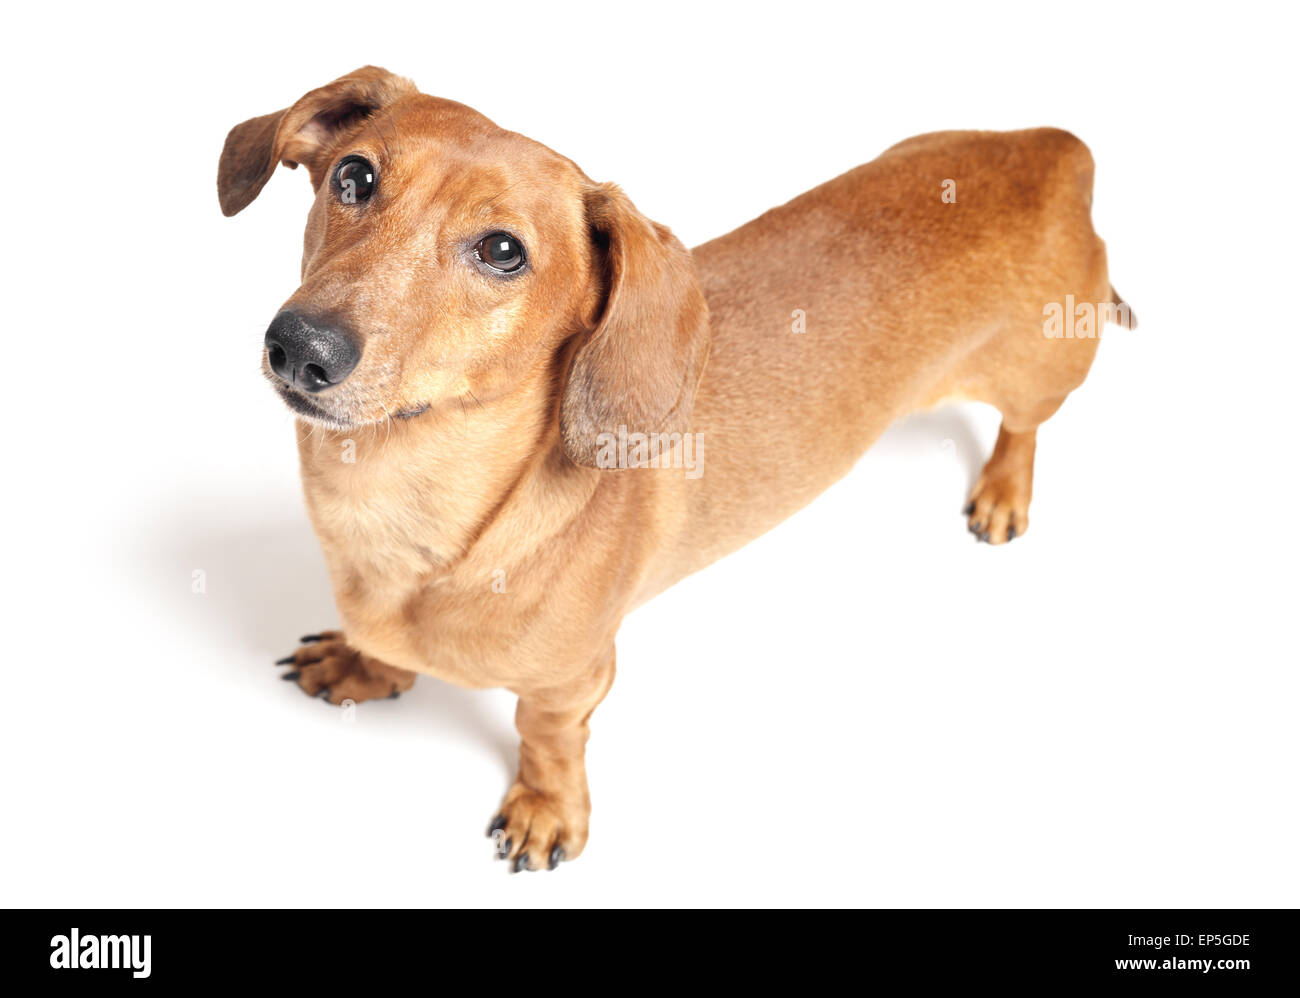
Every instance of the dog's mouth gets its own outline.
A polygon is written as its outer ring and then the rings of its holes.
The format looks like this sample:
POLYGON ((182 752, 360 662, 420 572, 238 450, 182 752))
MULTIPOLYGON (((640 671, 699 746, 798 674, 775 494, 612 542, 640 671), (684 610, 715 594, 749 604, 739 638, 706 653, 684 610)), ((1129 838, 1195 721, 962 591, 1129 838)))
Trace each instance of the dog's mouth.
POLYGON ((324 408, 282 382, 274 380, 273 384, 277 393, 290 409, 296 413, 314 422, 334 428, 345 429, 355 427, 355 423, 324 408))
MULTIPOLYGON (((384 420, 356 420, 345 417, 326 409, 303 394, 280 381, 276 380, 272 382, 277 393, 290 409, 299 415, 311 421, 334 429, 352 429, 365 425, 382 422, 384 420)), ((422 404, 390 413, 384 418, 396 420, 411 420, 429 410, 430 404, 422 404)))

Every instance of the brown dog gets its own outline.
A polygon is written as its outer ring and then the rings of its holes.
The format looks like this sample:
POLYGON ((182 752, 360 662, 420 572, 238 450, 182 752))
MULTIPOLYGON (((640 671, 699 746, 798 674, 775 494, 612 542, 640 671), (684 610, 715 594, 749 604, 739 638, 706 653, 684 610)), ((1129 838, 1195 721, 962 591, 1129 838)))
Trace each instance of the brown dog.
POLYGON ((995 449, 968 501, 969 525, 979 538, 998 545, 1027 530, 1036 429, 1084 379, 1096 351, 1097 322, 1121 304, 1109 284, 1104 246, 1089 222, 1093 164, 1086 146, 1065 131, 957 132, 919 136, 690 253, 614 186, 594 183, 571 161, 455 103, 420 94, 411 82, 370 66, 307 94, 286 110, 238 124, 227 137, 217 180, 222 210, 232 216, 252 201, 278 164, 306 166, 316 193, 306 228, 301 284, 267 331, 264 373, 296 413, 302 477, 311 518, 325 550, 344 631, 310 638, 289 660, 304 691, 357 701, 407 690, 420 672, 470 687, 506 686, 518 695, 519 771, 490 830, 517 871, 577 857, 586 843, 590 808, 584 762, 589 719, 614 680, 614 638, 624 614, 674 582, 739 547, 789 516, 846 473, 877 436, 903 414, 950 398, 991 402, 1004 416, 995 449))

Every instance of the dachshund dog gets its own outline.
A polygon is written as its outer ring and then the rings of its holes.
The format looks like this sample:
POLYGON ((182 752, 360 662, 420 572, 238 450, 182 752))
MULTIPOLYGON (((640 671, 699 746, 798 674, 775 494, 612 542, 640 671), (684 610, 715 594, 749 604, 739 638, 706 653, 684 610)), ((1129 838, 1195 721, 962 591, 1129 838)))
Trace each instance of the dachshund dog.
POLYGON ((631 608, 773 527, 846 474, 869 445, 901 415, 955 398, 990 402, 1003 416, 997 443, 964 508, 972 532, 997 546, 1027 531, 1036 429, 1086 377, 1103 320, 1128 318, 1109 282, 1105 250, 1090 221, 1093 158, 1082 142, 1060 129, 924 134, 692 251, 640 212, 616 185, 592 182, 572 161, 458 103, 421 94, 409 80, 368 66, 231 129, 219 162, 218 198, 226 216, 248 207, 279 164, 306 167, 315 193, 306 224, 300 283, 267 329, 262 372, 294 413, 307 508, 327 561, 343 631, 309 636, 285 662, 302 690, 337 703, 399 694, 422 673, 472 688, 505 687, 518 695, 519 771, 488 831, 512 870, 552 868, 584 850, 591 812, 584 759, 591 715, 614 682, 616 630, 631 608))

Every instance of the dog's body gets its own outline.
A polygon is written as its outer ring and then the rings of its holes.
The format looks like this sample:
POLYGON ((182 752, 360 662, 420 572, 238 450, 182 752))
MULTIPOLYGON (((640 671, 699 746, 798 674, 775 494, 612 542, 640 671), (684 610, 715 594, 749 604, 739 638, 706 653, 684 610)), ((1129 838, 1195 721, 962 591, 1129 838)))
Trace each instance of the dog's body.
POLYGON ((306 399, 292 369, 280 392, 314 420, 297 424, 307 505, 327 556, 344 631, 306 645, 293 656, 299 683, 338 702, 406 689, 420 672, 470 687, 505 686, 519 694, 520 773, 492 827, 517 870, 575 857, 586 842, 589 807, 583 759, 588 719, 614 679, 614 635, 628 610, 775 525, 843 476, 890 422, 949 397, 985 400, 1004 414, 998 444, 970 499, 972 530, 997 544, 1027 528, 1035 429, 1087 375, 1097 339, 1044 337, 1044 306, 1055 301, 1113 302, 1103 246, 1090 224, 1092 162, 1084 145, 1063 131, 945 133, 918 137, 687 255, 665 230, 646 222, 615 189, 593 185, 567 161, 378 70, 363 70, 310 95, 287 111, 236 127, 223 155, 220 189, 228 214, 245 206, 278 161, 308 164, 318 195, 307 233, 303 286, 287 305, 368 326, 357 385, 340 383, 306 399), (444 163, 514 142, 494 184, 535 190, 532 212, 511 217, 536 245, 527 284, 484 283, 421 235, 402 234, 394 258, 384 254, 403 218, 450 218, 482 193, 444 163), (619 430, 686 433, 702 474, 666 467, 604 470, 593 449, 619 430), (334 204, 326 167, 355 148, 390 159, 377 173, 403 192, 381 206, 334 204), (435 258, 454 284, 412 296, 412 274, 435 258), (404 165, 401 149, 428 132, 439 159, 404 165), (388 266, 403 274, 393 293, 357 291, 388 266), (431 191, 415 212, 401 200, 424 182, 431 191), (522 181, 509 174, 521 155, 535 158, 522 181), (573 230, 589 228, 588 259, 573 230))

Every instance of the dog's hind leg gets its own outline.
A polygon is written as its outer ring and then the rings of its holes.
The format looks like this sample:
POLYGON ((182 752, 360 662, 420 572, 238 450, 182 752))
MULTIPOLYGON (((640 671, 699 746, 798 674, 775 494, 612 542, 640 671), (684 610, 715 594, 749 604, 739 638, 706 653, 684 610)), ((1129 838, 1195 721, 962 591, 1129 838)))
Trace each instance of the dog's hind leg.
POLYGON ((1034 491, 1034 453, 1038 430, 1087 376, 1097 349, 1097 339, 1049 339, 1039 329, 1006 334, 990 343, 974 361, 971 397, 992 404, 1003 415, 995 446, 966 503, 967 524, 977 539, 993 544, 1003 544, 1023 535, 1030 526, 1030 499, 1034 491))
POLYGON ((1063 259, 1042 274, 1010 305, 1007 325, 969 357, 954 378, 966 397, 993 404, 1003 416, 994 451, 976 482, 965 508, 969 528, 979 540, 998 545, 1023 535, 1028 527, 1028 510, 1032 493, 1037 428, 1057 411, 1071 391, 1083 384, 1097 352, 1101 323, 1109 313, 1102 305, 1121 306, 1107 278, 1104 245, 1090 233, 1075 249, 1073 260, 1063 259), (1079 311, 1092 322, 1072 325, 1079 311), (1059 327, 1048 320, 1053 316, 1052 304, 1056 304, 1059 327), (1063 324, 1067 314, 1071 323, 1068 333, 1063 324))
POLYGON ((1023 535, 1029 527, 1028 512, 1032 491, 1037 428, 1057 411, 1070 392, 1084 380, 1096 351, 1097 339, 1056 340, 1044 338, 1040 332, 995 344, 978 363, 982 370, 981 389, 973 396, 996 406, 1003 416, 994 450, 971 491, 965 510, 970 531, 980 540, 997 546, 1023 535))
POLYGON ((1024 534, 1028 527, 1028 510, 1032 494, 1033 465, 1036 443, 1037 425, 1018 431, 1009 429, 1005 416, 992 455, 984 467, 972 491, 965 510, 970 531, 980 540, 993 544, 1002 544, 1024 534))

